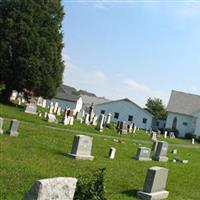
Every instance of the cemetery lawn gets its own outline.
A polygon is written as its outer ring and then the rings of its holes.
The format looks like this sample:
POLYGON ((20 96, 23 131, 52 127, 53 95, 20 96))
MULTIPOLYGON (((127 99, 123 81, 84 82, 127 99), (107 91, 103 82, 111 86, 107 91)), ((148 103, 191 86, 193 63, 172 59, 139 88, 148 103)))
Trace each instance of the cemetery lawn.
MULTIPOLYGON (((105 179, 106 193, 108 200, 130 200, 137 199, 136 194, 137 190, 142 190, 146 174, 148 168, 154 166, 161 166, 169 169, 169 173, 167 189, 170 193, 169 200, 195 200, 200 199, 200 192, 199 188, 200 180, 200 148, 192 148, 192 149, 177 147, 178 153, 176 156, 169 154, 169 158, 178 157, 189 160, 189 164, 174 163, 170 162, 164 163, 153 161, 149 162, 141 161, 137 161, 133 158, 136 154, 138 143, 133 141, 134 138, 140 139, 143 146, 151 147, 149 136, 139 131, 135 136, 127 136, 125 142, 121 144, 113 141, 113 138, 103 137, 107 134, 113 136, 117 134, 113 131, 106 131, 102 134, 98 134, 94 131, 94 127, 83 126, 78 123, 71 128, 83 131, 94 132, 93 136, 93 150, 92 154, 96 158, 92 161, 71 160, 67 155, 71 150, 73 138, 76 133, 66 129, 61 125, 55 125, 51 124, 51 126, 62 127, 62 129, 56 129, 45 127, 48 123, 36 116, 27 115, 18 108, 7 106, 0 104, 0 117, 13 118, 32 123, 20 123, 19 137, 10 137, 6 134, 0 136, 0 199, 5 200, 21 200, 26 191, 32 186, 34 180, 61 176, 70 177, 78 177, 100 168, 106 168, 105 179), (109 160, 107 156, 110 147, 115 147, 117 150, 115 160, 109 160)), ((4 125, 4 132, 9 128, 9 120, 5 120, 4 125)), ((176 139, 174 143, 189 144, 189 142, 176 139)), ((175 147, 170 146, 169 153, 175 147)))

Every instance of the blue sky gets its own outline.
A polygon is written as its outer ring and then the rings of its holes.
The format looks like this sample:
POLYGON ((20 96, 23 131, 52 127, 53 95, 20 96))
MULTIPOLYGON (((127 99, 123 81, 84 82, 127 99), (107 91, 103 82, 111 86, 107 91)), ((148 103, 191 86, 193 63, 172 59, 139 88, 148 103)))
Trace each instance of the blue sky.
POLYGON ((107 1, 103 0, 91 1, 77 1, 63 0, 66 14, 64 20, 63 27, 65 47, 63 51, 63 57, 65 61, 64 83, 78 88, 93 92, 99 96, 104 96, 110 99, 116 99, 128 97, 140 106, 144 106, 148 97, 154 97, 161 98, 166 105, 172 89, 198 94, 200 94, 200 1, 113 1, 107 1))

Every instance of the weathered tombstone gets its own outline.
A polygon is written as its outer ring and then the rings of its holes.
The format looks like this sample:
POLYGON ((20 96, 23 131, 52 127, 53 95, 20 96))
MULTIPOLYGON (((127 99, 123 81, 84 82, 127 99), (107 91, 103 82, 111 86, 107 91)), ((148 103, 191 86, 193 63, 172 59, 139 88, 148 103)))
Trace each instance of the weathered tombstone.
POLYGON ((95 158, 91 155, 92 147, 93 138, 85 135, 76 135, 74 138, 72 149, 70 154, 69 152, 69 156, 76 159, 85 160, 92 160, 95 158))
POLYGON ((74 117, 69 117, 69 125, 73 125, 74 121, 74 117))
POLYGON ((61 114, 61 107, 58 107, 56 112, 57 116, 60 116, 61 114))
POLYGON ((153 141, 152 150, 154 152, 156 152, 157 147, 158 143, 158 141, 156 140, 153 141))
POLYGON ((52 114, 53 114, 54 108, 51 104, 49 108, 49 113, 52 114))
POLYGON ((86 125, 89 125, 89 119, 90 115, 87 113, 85 113, 84 122, 86 125))
POLYGON ((44 108, 46 108, 46 103, 47 103, 46 99, 43 99, 42 106, 44 108))
POLYGON ((147 173, 144 185, 143 191, 139 191, 137 192, 137 196, 139 199, 146 200, 159 200, 168 198, 169 192, 165 190, 166 188, 167 181, 168 175, 168 169, 160 167, 151 167, 153 168, 149 168, 147 173))
POLYGON ((38 106, 42 106, 43 98, 42 97, 38 97, 37 104, 38 106))
POLYGON ((120 134, 126 134, 128 130, 128 123, 124 121, 121 121, 120 126, 120 134))
POLYGON ((155 154, 154 159, 158 161, 167 162, 168 160, 167 154, 168 148, 168 143, 163 141, 159 141, 157 147, 155 154))
POLYGON ((73 200, 74 195, 76 187, 77 180, 76 178, 66 177, 55 177, 57 178, 44 179, 35 181, 35 182, 31 188, 25 195, 23 199, 24 200, 73 200))
POLYGON ((112 117, 111 113, 109 113, 106 118, 106 125, 109 125, 111 122, 111 115, 112 117))
POLYGON ((21 123, 19 121, 14 119, 15 120, 11 120, 11 122, 9 130, 10 136, 18 136, 19 133, 18 132, 19 123, 21 123))
POLYGON ((150 157, 151 150, 149 148, 143 147, 139 147, 137 151, 136 160, 145 161, 151 161, 152 159, 150 157))
POLYGON ((28 104, 27 105, 25 111, 25 113, 27 113, 36 115, 37 113, 37 107, 34 103, 30 103, 28 104))
POLYGON ((152 130, 151 139, 154 140, 152 141, 157 140, 157 133, 153 131, 152 130))
POLYGON ((171 138, 175 138, 175 136, 174 132, 170 132, 169 138, 170 137, 171 138))
POLYGON ((47 119, 48 115, 48 113, 46 111, 44 114, 44 118, 47 119))
POLYGON ((115 157, 116 152, 116 148, 112 147, 111 147, 109 151, 109 157, 110 159, 114 159, 115 157))
POLYGON ((92 125, 96 126, 97 124, 98 117, 96 116, 94 116, 92 123, 92 125))
POLYGON ((177 149, 173 149, 175 150, 172 150, 172 154, 177 154, 177 149))
POLYGON ((58 108, 59 103, 57 102, 56 101, 54 107, 53 112, 56 113, 58 108))
POLYGON ((103 131, 103 125, 105 116, 102 114, 101 114, 98 119, 96 129, 101 132, 103 131))
POLYGON ((10 97, 10 101, 15 101, 18 95, 18 92, 15 90, 13 90, 11 96, 10 97))
POLYGON ((65 125, 69 125, 70 121, 70 117, 65 116, 64 119, 63 124, 65 125))
POLYGON ((136 133, 137 127, 138 126, 134 125, 133 133, 136 133))
POLYGON ((191 142, 194 146, 195 142, 195 138, 192 138, 191 142))
POLYGON ((164 137, 166 140, 168 132, 166 130, 164 133, 164 137))
POLYGON ((53 114, 48 114, 47 116, 48 122, 52 123, 56 122, 56 116, 53 114))
POLYGON ((3 118, 0 118, 0 135, 3 134, 3 118))
POLYGON ((131 133, 133 132, 133 123, 130 123, 128 126, 128 132, 131 133))

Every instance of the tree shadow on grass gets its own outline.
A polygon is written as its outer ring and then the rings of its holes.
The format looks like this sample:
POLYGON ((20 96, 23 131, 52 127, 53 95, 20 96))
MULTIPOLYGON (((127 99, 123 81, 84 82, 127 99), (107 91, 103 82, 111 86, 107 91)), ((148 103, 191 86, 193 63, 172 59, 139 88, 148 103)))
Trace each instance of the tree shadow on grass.
POLYGON ((135 189, 131 190, 127 190, 120 193, 123 194, 129 197, 137 197, 137 194, 138 190, 135 189))

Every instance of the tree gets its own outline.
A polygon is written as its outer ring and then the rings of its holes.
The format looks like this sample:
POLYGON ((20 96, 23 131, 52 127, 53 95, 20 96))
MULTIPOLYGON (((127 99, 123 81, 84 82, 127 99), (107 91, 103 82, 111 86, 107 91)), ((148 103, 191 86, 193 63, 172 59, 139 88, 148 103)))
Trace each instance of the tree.
POLYGON ((62 26, 62 22, 64 15, 63 7, 61 4, 61 0, 0 0, 0 84, 4 84, 6 88, 3 93, 4 97, 8 97, 13 89, 20 91, 24 90, 29 92, 34 95, 41 96, 48 98, 52 97, 56 94, 56 90, 62 82, 62 76, 64 69, 64 63, 62 59, 63 38, 63 34, 61 30, 62 26))
POLYGON ((161 99, 157 98, 151 99, 153 98, 148 98, 146 105, 146 108, 145 109, 155 116, 158 119, 166 119, 167 115, 167 113, 164 105, 161 99))

